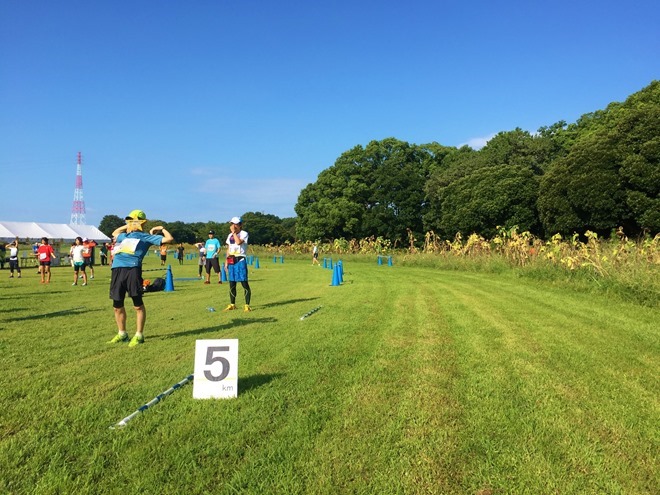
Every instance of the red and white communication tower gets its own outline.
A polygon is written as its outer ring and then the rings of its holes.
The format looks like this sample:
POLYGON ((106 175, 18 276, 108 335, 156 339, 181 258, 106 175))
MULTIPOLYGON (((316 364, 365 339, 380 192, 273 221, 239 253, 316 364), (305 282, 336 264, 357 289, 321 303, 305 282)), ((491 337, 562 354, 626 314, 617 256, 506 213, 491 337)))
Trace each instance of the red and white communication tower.
POLYGON ((82 161, 81 152, 78 152, 77 159, 77 164, 76 183, 70 221, 70 225, 86 225, 85 212, 85 205, 83 197, 82 165, 82 161))

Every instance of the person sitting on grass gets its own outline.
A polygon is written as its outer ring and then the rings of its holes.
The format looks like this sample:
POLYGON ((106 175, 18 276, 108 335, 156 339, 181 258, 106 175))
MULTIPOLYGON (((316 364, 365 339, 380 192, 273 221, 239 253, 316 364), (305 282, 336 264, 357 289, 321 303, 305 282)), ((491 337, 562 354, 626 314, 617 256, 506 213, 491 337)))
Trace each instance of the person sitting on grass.
POLYGON ((113 301, 114 315, 118 330, 118 334, 108 342, 113 344, 128 341, 128 336, 126 330, 126 311, 124 305, 124 300, 127 293, 132 299, 134 308, 136 312, 136 333, 129 343, 129 348, 144 343, 143 333, 146 320, 146 310, 142 297, 143 291, 142 262, 151 245, 159 246, 173 242, 173 236, 162 226, 153 227, 148 234, 142 232, 143 226, 147 220, 146 215, 142 210, 132 210, 125 219, 127 224, 118 228, 111 234, 115 242, 111 271, 110 297, 113 301), (162 235, 155 234, 160 231, 162 235))

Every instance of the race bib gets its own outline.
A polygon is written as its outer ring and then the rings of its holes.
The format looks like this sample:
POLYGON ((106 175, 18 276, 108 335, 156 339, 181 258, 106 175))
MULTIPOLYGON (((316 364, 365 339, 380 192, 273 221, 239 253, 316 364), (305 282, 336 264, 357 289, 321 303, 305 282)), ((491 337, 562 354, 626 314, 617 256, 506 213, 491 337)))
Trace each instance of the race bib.
POLYGON ((134 255, 136 251, 138 243, 139 243, 139 239, 125 238, 120 244, 116 245, 112 252, 113 254, 122 253, 134 255))
POLYGON ((44 252, 40 253, 39 254, 39 259, 42 260, 47 260, 48 256, 47 257, 47 253, 42 253, 44 252))

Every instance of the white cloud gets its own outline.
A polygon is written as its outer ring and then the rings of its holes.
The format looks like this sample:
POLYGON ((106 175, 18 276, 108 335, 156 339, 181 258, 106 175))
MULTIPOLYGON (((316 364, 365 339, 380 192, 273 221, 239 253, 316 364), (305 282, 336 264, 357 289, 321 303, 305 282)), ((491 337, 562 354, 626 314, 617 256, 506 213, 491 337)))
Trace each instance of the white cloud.
POLYGON ((460 144, 459 147, 466 145, 476 150, 478 150, 482 148, 486 145, 489 140, 495 137, 496 133, 494 133, 484 137, 477 137, 469 139, 466 143, 460 144))

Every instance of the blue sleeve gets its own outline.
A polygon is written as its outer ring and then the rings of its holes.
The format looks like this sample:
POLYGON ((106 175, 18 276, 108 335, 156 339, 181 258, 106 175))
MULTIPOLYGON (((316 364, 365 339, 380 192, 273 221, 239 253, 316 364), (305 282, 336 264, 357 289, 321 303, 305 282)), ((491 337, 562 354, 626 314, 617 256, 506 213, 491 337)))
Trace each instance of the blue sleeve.
POLYGON ((159 235, 155 235, 147 234, 142 240, 147 243, 148 243, 152 245, 160 246, 162 244, 163 236, 159 235))

